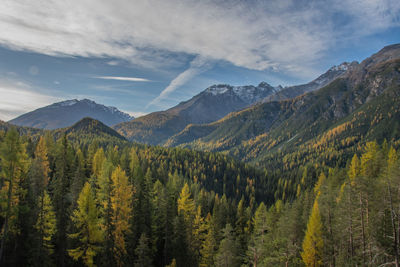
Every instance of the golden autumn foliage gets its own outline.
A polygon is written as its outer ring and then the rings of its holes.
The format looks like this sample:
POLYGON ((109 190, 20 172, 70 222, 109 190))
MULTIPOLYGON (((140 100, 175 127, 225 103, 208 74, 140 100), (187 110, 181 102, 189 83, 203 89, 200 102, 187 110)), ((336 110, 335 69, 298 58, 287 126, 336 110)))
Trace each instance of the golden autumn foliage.
POLYGON ((132 201, 133 187, 128 182, 128 178, 119 165, 113 172, 111 176, 112 184, 111 200, 113 233, 112 233, 114 241, 114 249, 115 257, 117 261, 118 265, 123 266, 123 256, 127 253, 126 248, 125 240, 126 234, 128 234, 130 230, 130 225, 129 221, 132 215, 132 201))
POLYGON ((307 229, 304 240, 302 245, 303 251, 301 254, 303 261, 307 267, 315 267, 322 266, 323 262, 322 260, 324 244, 322 234, 322 225, 320 212, 318 202, 318 197, 314 203, 312 211, 307 225, 307 229))
POLYGON ((360 166, 360 162, 357 155, 355 154, 352 159, 350 167, 348 171, 348 175, 352 186, 354 186, 355 183, 355 179, 360 175, 361 171, 360 166))
POLYGON ((48 155, 47 146, 46 148, 45 139, 41 137, 36 148, 35 153, 35 161, 38 163, 36 167, 42 176, 42 183, 40 186, 44 187, 47 186, 49 178, 50 168, 49 169, 48 155))
POLYGON ((185 219, 185 222, 190 222, 193 220, 196 213, 195 206, 193 199, 191 197, 188 184, 186 182, 185 184, 181 191, 180 196, 178 200, 178 212, 182 213, 185 219))
POLYGON ((93 157, 92 170, 93 168, 93 175, 96 177, 100 177, 102 171, 104 160, 105 162, 105 157, 104 150, 101 148, 97 150, 93 157))

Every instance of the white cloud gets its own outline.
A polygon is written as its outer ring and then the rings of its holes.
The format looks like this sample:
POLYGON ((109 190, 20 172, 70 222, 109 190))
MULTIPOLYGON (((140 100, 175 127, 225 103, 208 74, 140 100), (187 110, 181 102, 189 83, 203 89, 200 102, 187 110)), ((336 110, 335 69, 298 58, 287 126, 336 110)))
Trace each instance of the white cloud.
POLYGON ((313 63, 334 44, 338 37, 356 38, 360 34, 371 34, 384 28, 399 24, 400 1, 396 0, 301 1, 289 0, 257 1, 231 1, 159 0, 139 1, 117 0, 113 1, 81 0, 62 1, 54 0, 20 1, 4 0, 0 12, 0 43, 15 49, 25 49, 51 55, 71 55, 105 57, 127 60, 146 67, 165 66, 178 59, 170 53, 183 53, 228 61, 238 66, 260 70, 274 67, 282 70, 293 71, 305 66, 311 68, 313 63), (346 14, 349 18, 348 22, 338 22, 337 14, 346 14))
POLYGON ((137 82, 149 82, 150 80, 143 78, 131 77, 127 77, 109 76, 98 76, 94 77, 94 78, 110 80, 126 81, 137 82))
POLYGON ((60 100, 60 98, 55 97, 44 94, 37 92, 28 85, 22 82, 6 80, 0 80, 0 119, 7 121, 16 117, 22 114, 47 105, 60 100))
POLYGON ((117 66, 121 63, 120 62, 116 60, 112 60, 106 63, 109 65, 112 66, 117 66))

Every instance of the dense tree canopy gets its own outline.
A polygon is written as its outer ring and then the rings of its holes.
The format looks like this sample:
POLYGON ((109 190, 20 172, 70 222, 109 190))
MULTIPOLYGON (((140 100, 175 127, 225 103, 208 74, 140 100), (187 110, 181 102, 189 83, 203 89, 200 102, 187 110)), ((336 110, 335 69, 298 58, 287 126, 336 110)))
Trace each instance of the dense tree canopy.
POLYGON ((191 151, 186 149, 153 147, 122 142, 118 143, 93 140, 85 144, 62 136, 48 134, 44 137, 31 140, 29 136, 20 136, 15 130, 0 134, 1 197, 0 201, 1 251, 1 264, 8 266, 168 266, 350 266, 399 264, 400 161, 396 149, 385 142, 381 146, 374 142, 368 143, 346 159, 347 167, 332 167, 312 161, 304 164, 293 158, 293 164, 301 166, 296 170, 284 171, 261 169, 234 160, 222 154, 191 151))

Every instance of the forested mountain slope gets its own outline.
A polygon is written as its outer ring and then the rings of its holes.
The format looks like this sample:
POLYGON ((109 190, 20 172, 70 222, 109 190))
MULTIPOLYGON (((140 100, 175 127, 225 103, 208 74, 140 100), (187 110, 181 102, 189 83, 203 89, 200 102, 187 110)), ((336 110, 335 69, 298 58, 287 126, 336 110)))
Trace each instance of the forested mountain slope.
POLYGON ((112 144, 116 145, 124 143, 128 141, 122 136, 114 130, 101 122, 97 120, 90 118, 86 117, 69 127, 55 130, 53 130, 54 136, 59 139, 61 136, 65 135, 70 141, 79 143, 81 145, 88 145, 94 140, 103 144, 112 144))
POLYGON ((161 145, 165 143, 167 139, 183 130, 187 125, 194 124, 202 124, 214 122, 232 112, 241 110, 247 107, 260 102, 267 102, 293 98, 304 93, 316 90, 328 84, 358 64, 357 63, 344 63, 338 66, 333 67, 316 79, 306 84, 282 88, 281 86, 273 87, 267 83, 263 82, 256 86, 233 86, 224 84, 214 85, 208 88, 188 101, 183 102, 172 108, 165 111, 155 112, 128 122, 119 124, 114 127, 119 133, 128 139, 136 142, 161 145))
POLYGON ((187 101, 181 103, 176 106, 165 111, 155 112, 138 118, 129 122, 119 124, 114 127, 117 131, 131 141, 156 145, 164 143, 168 138, 183 129, 187 125, 193 123, 207 123, 215 121, 223 117, 233 111, 237 111, 257 102, 274 93, 276 89, 266 83, 261 83, 257 86, 232 86, 224 84, 211 86, 199 94, 187 101))
POLYGON ((278 154, 283 157, 295 151, 313 150, 320 151, 321 146, 340 150, 342 154, 344 149, 352 147, 370 140, 397 139, 400 133, 399 129, 400 55, 400 44, 385 48, 353 69, 320 90, 306 94, 290 100, 260 104, 239 112, 233 113, 214 123, 203 125, 190 125, 181 132, 168 140, 167 145, 172 146, 180 145, 186 147, 209 151, 221 151, 248 161, 254 161, 266 166, 270 157, 274 157, 278 154))

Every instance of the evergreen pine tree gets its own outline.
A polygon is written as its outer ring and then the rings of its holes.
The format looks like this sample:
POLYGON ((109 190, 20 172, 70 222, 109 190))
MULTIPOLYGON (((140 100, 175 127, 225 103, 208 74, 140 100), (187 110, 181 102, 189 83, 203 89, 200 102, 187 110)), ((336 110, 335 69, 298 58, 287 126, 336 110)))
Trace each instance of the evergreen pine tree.
POLYGON ((152 251, 150 247, 150 241, 147 237, 145 233, 143 233, 139 239, 139 243, 136 249, 135 248, 136 259, 134 265, 136 267, 148 266, 149 267, 153 266, 153 262, 152 251))
POLYGON ((96 190, 97 188, 96 196, 97 202, 99 206, 99 210, 101 221, 101 227, 104 234, 103 259, 104 265, 109 266, 113 265, 114 259, 114 249, 112 217, 112 208, 111 201, 112 183, 111 176, 114 169, 112 162, 107 159, 103 163, 101 174, 96 180, 96 190))
POLYGON ((215 260, 215 265, 218 267, 231 267, 240 266, 240 260, 237 254, 238 252, 238 248, 234 235, 232 226, 229 224, 227 224, 223 231, 223 238, 220 243, 217 254, 216 253, 215 260))
POLYGON ((49 257, 53 252, 52 238, 56 231, 55 222, 55 216, 54 209, 47 191, 50 171, 48 157, 47 147, 45 143, 45 139, 41 137, 37 145, 34 155, 35 157, 32 163, 30 171, 30 188, 32 216, 35 224, 36 233, 34 235, 34 240, 36 241, 32 247, 33 251, 33 261, 37 263, 44 264, 50 263, 50 258, 49 257))
POLYGON ((55 238, 55 245, 57 265, 63 267, 68 263, 66 258, 67 254, 67 232, 70 226, 70 207, 71 203, 70 194, 71 170, 72 160, 72 150, 65 134, 58 141, 57 148, 54 179, 52 182, 52 187, 53 203, 56 214, 56 226, 57 230, 55 238))
POLYGON ((54 248, 53 241, 52 239, 56 232, 56 218, 52 203, 47 191, 44 192, 39 198, 37 203, 41 206, 37 215, 37 220, 35 226, 35 228, 38 234, 38 245, 36 248, 38 251, 37 256, 34 260, 35 264, 42 266, 46 265, 51 266, 53 262, 49 256, 53 254, 54 248))
POLYGON ((262 202, 257 209, 253 220, 253 224, 254 228, 247 254, 248 254, 249 262, 255 267, 261 263, 264 259, 265 255, 265 247, 267 228, 268 228, 267 221, 267 211, 265 206, 263 202, 262 202))
POLYGON ((76 203, 77 200, 81 191, 82 191, 84 185, 87 180, 86 173, 86 167, 84 155, 80 149, 78 149, 75 154, 74 166, 74 170, 75 170, 73 174, 71 188, 71 192, 73 203, 76 203))
POLYGON ((0 189, 1 216, 3 220, 2 229, 2 233, 0 249, 0 264, 6 262, 5 257, 6 245, 9 240, 10 233, 14 234, 18 232, 18 227, 17 222, 19 213, 21 209, 19 201, 27 192, 20 186, 25 178, 27 170, 27 162, 25 148, 21 140, 18 132, 13 128, 8 131, 0 148, 1 178, 0 183, 1 191, 0 189))
POLYGON ((212 218, 210 213, 208 213, 205 224, 205 230, 206 234, 200 250, 201 257, 200 264, 199 266, 203 267, 214 266, 214 257, 216 252, 217 246, 214 233, 213 231, 212 218))

